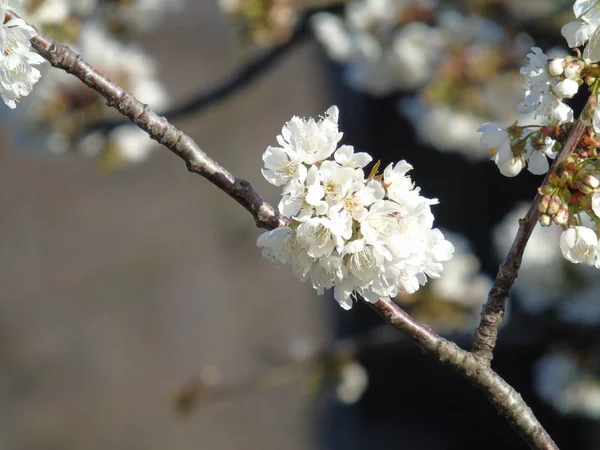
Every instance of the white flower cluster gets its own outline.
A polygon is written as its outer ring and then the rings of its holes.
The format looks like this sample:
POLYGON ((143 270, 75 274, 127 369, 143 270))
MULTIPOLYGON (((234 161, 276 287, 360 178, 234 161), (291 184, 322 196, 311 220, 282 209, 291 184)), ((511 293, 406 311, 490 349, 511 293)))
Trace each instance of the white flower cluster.
MULTIPOLYGON (((534 47, 527 57, 527 63, 520 71, 524 81, 522 101, 518 104, 518 111, 522 114, 532 114, 538 125, 557 126, 573 122, 574 118, 573 110, 563 101, 574 97, 584 83, 585 72, 589 65, 600 60, 600 48, 597 44, 600 40, 600 0, 576 0, 572 8, 578 20, 566 24, 561 30, 571 49, 586 45, 581 58, 572 56, 549 58, 540 48, 534 47)), ((512 136, 503 132, 503 128, 494 123, 487 123, 477 130, 484 133, 481 139, 481 145, 494 151, 494 160, 504 176, 516 176, 527 164, 530 171, 538 175, 548 171, 548 164, 543 155, 551 156, 554 142, 548 137, 544 140, 539 134, 525 133, 528 137, 523 139, 521 131, 512 136), (529 136, 537 138, 537 146, 531 146, 529 136)), ((593 115, 592 124, 595 133, 600 135, 600 108, 596 108, 593 115)), ((592 96, 597 94, 595 87, 592 96)), ((588 84, 594 81, 590 79, 588 84)))
POLYGON ((454 249, 439 230, 432 228, 434 218, 429 207, 438 201, 422 197, 407 174, 412 167, 404 161, 389 165, 382 175, 371 174, 366 180, 363 169, 372 159, 367 153, 354 153, 352 146, 337 146, 343 134, 338 131, 338 110, 334 105, 320 120, 293 118, 286 123, 277 139, 281 147, 268 147, 263 156, 264 165, 263 174, 272 185, 283 186, 282 199, 279 204, 279 211, 290 218, 290 224, 265 233, 258 238, 257 245, 263 248, 263 256, 276 263, 291 266, 294 274, 302 281, 310 281, 320 295, 325 289, 334 288, 334 297, 345 310, 352 306, 352 293, 356 292, 371 302, 396 296, 400 292, 414 292, 427 282, 427 277, 438 278, 443 268, 442 263, 452 257, 454 249))
MULTIPOLYGON (((21 98, 28 95, 31 91, 33 86, 40 78, 40 71, 32 66, 42 64, 45 60, 38 54, 31 51, 30 38, 34 36, 35 31, 21 19, 14 18, 2 24, 0 28, 0 44, 2 50, 0 56, 0 96, 7 106, 14 109, 21 98)), ((0 12, 3 22, 7 10, 14 10, 21 6, 21 0, 0 0, 0 12)))
MULTIPOLYGON (((549 58, 539 47, 533 47, 532 52, 527 55, 528 64, 520 69, 521 74, 524 78, 523 99, 518 108, 520 113, 525 114, 534 113, 534 117, 538 118, 542 124, 563 124, 573 121, 573 110, 561 100, 568 98, 572 98, 577 92, 579 88, 579 72, 575 70, 569 70, 565 73, 564 68, 553 61, 552 65, 548 64, 549 58), (571 74, 572 78, 566 76, 571 74)), ((557 58, 556 61, 564 61, 564 58, 557 58)))

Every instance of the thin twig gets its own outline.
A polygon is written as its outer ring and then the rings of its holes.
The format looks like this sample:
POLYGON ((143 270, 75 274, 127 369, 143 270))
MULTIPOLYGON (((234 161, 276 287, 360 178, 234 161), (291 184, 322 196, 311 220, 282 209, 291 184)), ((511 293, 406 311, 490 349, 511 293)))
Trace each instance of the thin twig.
MULTIPOLYGON (((175 120, 188 115, 198 113, 226 98, 242 90, 272 67, 285 55, 298 44, 304 41, 309 34, 309 20, 316 10, 305 12, 299 20, 289 40, 272 48, 227 76, 221 78, 217 84, 201 91, 184 103, 177 105, 171 109, 159 114, 170 120, 175 120)), ((91 124, 86 131, 100 131, 107 132, 117 127, 129 123, 120 119, 104 120, 91 124)))
POLYGON ((305 376, 307 371, 315 372, 320 376, 327 374, 337 374, 345 361, 360 359, 363 355, 372 350, 404 343, 409 344, 405 336, 392 329, 386 323, 382 325, 353 336, 342 338, 317 349, 311 349, 300 357, 286 356, 283 361, 279 361, 267 368, 243 378, 224 382, 204 381, 203 376, 199 376, 186 381, 174 392, 173 400, 176 411, 188 415, 196 408, 209 405, 215 402, 250 393, 259 390, 271 389, 297 381, 305 376))
MULTIPOLYGON (((148 105, 144 104, 96 70, 81 57, 67 46, 56 43, 46 36, 38 32, 31 40, 32 45, 51 65, 75 76, 107 100, 107 105, 113 107, 139 127, 148 133, 150 137, 165 146, 184 161, 189 171, 203 176, 239 203, 251 213, 258 227, 269 229, 287 225, 288 220, 262 198, 251 186, 249 182, 236 177, 202 151, 198 145, 187 135, 150 109, 148 105)), ((20 17, 12 11, 7 11, 7 19, 20 17)))
MULTIPOLYGON (((519 227, 515 238, 504 262, 500 267, 486 302, 482 309, 480 322, 474 334, 472 348, 473 356, 482 363, 489 366, 493 358, 493 352, 497 339, 498 329, 503 319, 507 301, 511 289, 516 281, 521 264, 524 251, 528 241, 537 223, 540 214, 538 209, 542 196, 537 193, 525 217, 519 221, 519 227)), ((566 158, 574 151, 586 129, 586 125, 578 118, 572 126, 560 152, 555 159, 542 184, 547 184, 550 176, 560 170, 566 158)))
POLYGON ((532 449, 543 450, 558 450, 557 446, 520 395, 488 365, 483 364, 471 353, 460 348, 453 342, 447 340, 437 334, 428 326, 416 320, 395 303, 381 300, 371 306, 384 320, 401 331, 408 336, 427 354, 439 362, 451 366, 483 393, 510 425, 532 449))

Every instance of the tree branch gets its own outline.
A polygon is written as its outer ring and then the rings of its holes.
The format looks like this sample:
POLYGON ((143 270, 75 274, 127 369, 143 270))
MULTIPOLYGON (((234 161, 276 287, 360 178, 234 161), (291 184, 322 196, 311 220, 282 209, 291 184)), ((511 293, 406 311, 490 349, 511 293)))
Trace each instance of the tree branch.
POLYGON ((557 446, 520 395, 504 380, 487 365, 478 360, 473 353, 461 349, 454 343, 438 335, 428 326, 416 320, 395 303, 380 300, 371 306, 384 320, 401 331, 408 336, 427 354, 439 362, 450 366, 467 379, 470 383, 483 392, 488 399, 511 426, 532 449, 543 450, 558 450, 557 446))
MULTIPOLYGON (((201 175, 242 205, 254 218, 257 226, 268 229, 287 225, 288 220, 269 204, 251 187, 250 183, 233 175, 201 150, 199 146, 187 135, 175 127, 164 118, 153 112, 148 105, 142 103, 92 67, 83 58, 68 47, 57 43, 38 32, 31 40, 32 47, 54 67, 61 69, 79 78, 82 82, 105 98, 108 106, 113 107, 150 135, 151 138, 162 144, 184 161, 189 171, 201 175)), ((12 11, 7 11, 7 19, 20 17, 12 11)))
MULTIPOLYGON (((500 267, 486 302, 482 309, 480 323, 474 333, 472 351, 474 357, 483 364, 489 366, 493 358, 493 352, 497 339, 498 329, 503 319, 507 301, 511 289, 516 281, 521 264, 524 251, 528 241, 537 223, 540 214, 538 208, 542 198, 541 194, 537 193, 525 217, 519 221, 519 227, 515 238, 504 262, 500 267)), ((560 152, 555 159, 542 184, 547 184, 550 176, 560 170, 566 158, 574 151, 586 129, 586 125, 578 118, 572 126, 560 152)))

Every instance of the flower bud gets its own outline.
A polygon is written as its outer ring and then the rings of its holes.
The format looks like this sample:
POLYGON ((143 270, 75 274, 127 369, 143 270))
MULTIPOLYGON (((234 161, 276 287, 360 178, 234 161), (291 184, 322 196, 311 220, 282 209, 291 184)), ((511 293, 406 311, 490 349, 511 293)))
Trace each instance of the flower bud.
POLYGON ((567 205, 563 204, 562 204, 559 209, 557 213, 554 216, 553 221, 558 225, 564 225, 568 222, 569 216, 569 211, 567 205))
POLYGON ((549 203, 547 208, 547 212, 549 215, 553 215, 557 213, 562 204, 562 202, 559 196, 555 194, 550 197, 549 203))
POLYGON ((550 226, 552 224, 552 220, 551 217, 546 214, 541 214, 539 218, 539 224, 540 222, 541 226, 546 227, 550 226))
POLYGON ((569 154, 571 155, 568 155, 565 161, 565 164, 572 165, 577 165, 578 161, 578 156, 574 154, 569 154))
POLYGON ((556 84, 553 89, 557 97, 561 98, 572 98, 577 92, 579 88, 579 84, 575 81, 568 78, 556 84))
POLYGON ((553 187, 557 186, 561 186, 561 180, 559 176, 554 173, 552 173, 551 175, 550 173, 549 179, 550 185, 553 187))
POLYGON ((548 195, 544 195, 541 199, 541 200, 538 206, 538 211, 541 213, 546 213, 548 209, 548 207, 550 200, 551 197, 548 195))
POLYGON ((560 75, 563 73, 564 69, 565 61, 563 57, 559 57, 552 59, 549 63, 548 70, 551 76, 555 77, 560 75))
POLYGON ((589 187, 593 189, 597 189, 600 185, 600 180, 594 175, 590 173, 585 173, 582 178, 582 182, 586 184, 589 187))
POLYGON ((578 79, 580 76, 583 66, 580 62, 573 62, 569 64, 564 68, 564 74, 567 79, 574 80, 578 79))
POLYGON ((547 195, 551 195, 552 193, 555 189, 554 187, 548 184, 546 185, 544 185, 538 188, 538 192, 542 195, 546 196, 547 195))
POLYGON ((591 188, 587 185, 581 180, 576 185, 577 189, 582 193, 586 195, 590 195, 590 194, 594 193, 595 190, 591 188))

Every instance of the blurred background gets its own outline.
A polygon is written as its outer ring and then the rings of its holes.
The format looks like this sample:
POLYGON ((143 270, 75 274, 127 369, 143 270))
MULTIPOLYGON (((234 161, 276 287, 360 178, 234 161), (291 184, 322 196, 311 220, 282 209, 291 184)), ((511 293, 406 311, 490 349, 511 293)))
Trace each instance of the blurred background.
MULTIPOLYGON (((255 243, 260 231, 245 211, 201 177, 189 174, 181 160, 126 125, 74 79, 45 67, 41 81, 13 112, 3 107, 0 176, 2 291, 0 298, 0 450, 139 449, 375 449, 387 447, 448 450, 527 448, 480 394, 451 371, 429 361, 364 306, 342 312, 330 296, 318 297, 284 268, 276 269, 262 257, 255 243)), ((415 166, 413 177, 426 196, 441 199, 434 211, 436 222, 458 249, 441 280, 397 301, 436 330, 467 347, 492 278, 515 234, 518 221, 542 179, 526 173, 507 181, 479 145, 478 125, 491 120, 507 125, 518 119, 514 108, 522 93, 518 70, 531 46, 539 45, 559 55, 567 52, 559 27, 573 18, 570 1, 521 2, 506 0, 435 3, 431 1, 365 0, 342 2, 274 0, 188 1, 24 1, 24 16, 45 31, 78 49, 92 64, 171 119, 215 159, 276 205, 280 194, 261 176, 262 154, 292 116, 317 117, 333 104, 339 105, 343 142, 374 155, 384 163, 405 159, 415 166)), ((589 449, 600 445, 600 388, 597 326, 600 321, 598 273, 565 264, 558 247, 559 228, 535 231, 499 342, 494 368, 519 390, 562 449, 589 449)))

